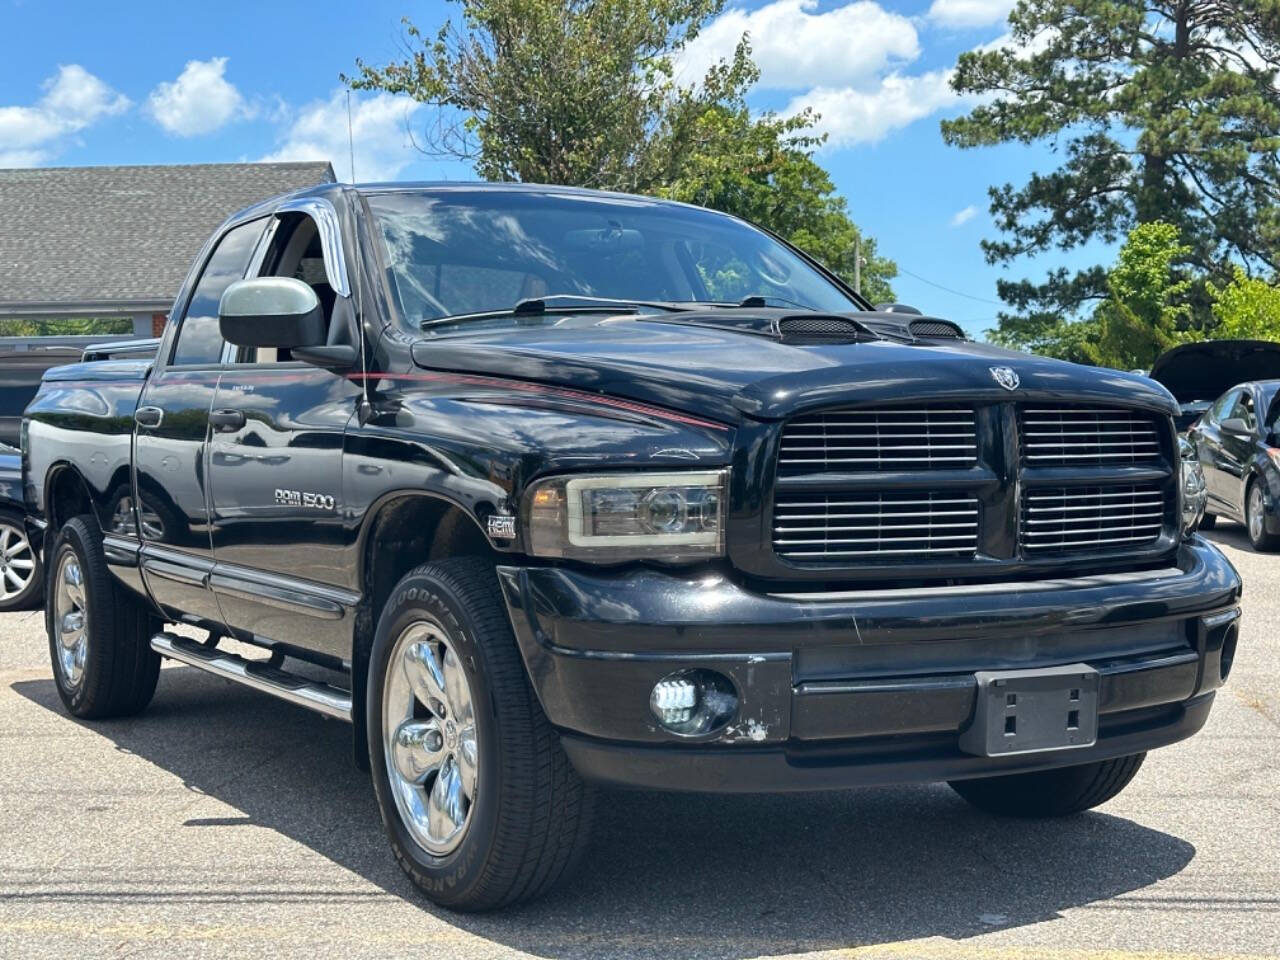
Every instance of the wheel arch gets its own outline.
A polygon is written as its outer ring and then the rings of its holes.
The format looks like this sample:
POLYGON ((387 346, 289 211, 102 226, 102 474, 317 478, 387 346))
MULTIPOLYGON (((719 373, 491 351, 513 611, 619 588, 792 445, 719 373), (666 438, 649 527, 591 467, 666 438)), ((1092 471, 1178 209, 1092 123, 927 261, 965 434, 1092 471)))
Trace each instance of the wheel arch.
POLYGON ((95 501, 90 484, 76 466, 68 462, 55 463, 48 471, 45 478, 43 514, 48 523, 46 536, 55 536, 65 522, 75 515, 92 514, 97 522, 99 505, 95 501))
POLYGON ((394 586, 409 571, 426 561, 455 556, 478 556, 495 559, 499 556, 473 514, 457 501, 435 492, 418 489, 405 489, 386 492, 368 510, 357 541, 361 600, 356 611, 351 657, 353 749, 357 765, 366 770, 365 699, 369 657, 379 616, 394 586))

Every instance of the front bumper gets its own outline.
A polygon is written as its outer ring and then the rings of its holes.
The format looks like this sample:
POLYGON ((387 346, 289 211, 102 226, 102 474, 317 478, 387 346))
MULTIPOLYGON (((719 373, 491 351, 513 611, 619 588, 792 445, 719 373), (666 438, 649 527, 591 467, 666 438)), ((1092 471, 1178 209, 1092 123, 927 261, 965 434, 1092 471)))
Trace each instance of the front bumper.
POLYGON ((500 567, 498 576, 533 687, 580 774, 616 785, 709 791, 778 791, 959 778, 1029 770, 1135 753, 1182 739, 1199 730, 1229 666, 1237 629, 1240 578, 1216 548, 1198 538, 1181 546, 1176 564, 1165 569, 1064 580, 788 595, 754 593, 717 574, 692 577, 643 569, 609 573, 554 567, 500 567), (958 738, 973 716, 977 692, 974 671, 1050 666, 1086 662, 1101 673, 1098 740, 1092 747, 1009 757, 979 757, 961 752, 958 738), (739 696, 739 712, 726 727, 704 738, 683 738, 661 729, 648 709, 651 687, 668 673, 698 666, 729 676, 739 696))

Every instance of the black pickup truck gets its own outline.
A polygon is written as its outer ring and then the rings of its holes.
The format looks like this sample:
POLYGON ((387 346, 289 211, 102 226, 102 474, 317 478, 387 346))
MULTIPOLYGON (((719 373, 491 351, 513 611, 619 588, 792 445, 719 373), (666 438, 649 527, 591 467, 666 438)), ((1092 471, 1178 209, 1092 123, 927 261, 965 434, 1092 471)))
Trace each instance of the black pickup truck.
POLYGON ((368 766, 395 858, 432 900, 460 909, 493 908, 546 890, 582 853, 598 785, 720 792, 785 791, 944 780, 982 809, 1007 815, 1062 816, 1109 800, 1134 776, 1146 752, 1199 731, 1235 654, 1241 584, 1231 565, 1194 531, 1200 508, 1178 458, 1171 396, 1154 381, 976 345, 950 322, 870 305, 814 261, 761 230, 720 213, 646 198, 515 185, 323 186, 237 213, 206 244, 176 302, 156 359, 87 362, 50 371, 26 415, 23 457, 29 526, 46 559, 48 637, 59 693, 72 714, 92 719, 140 711, 152 696, 162 655, 353 724, 356 762, 368 766))

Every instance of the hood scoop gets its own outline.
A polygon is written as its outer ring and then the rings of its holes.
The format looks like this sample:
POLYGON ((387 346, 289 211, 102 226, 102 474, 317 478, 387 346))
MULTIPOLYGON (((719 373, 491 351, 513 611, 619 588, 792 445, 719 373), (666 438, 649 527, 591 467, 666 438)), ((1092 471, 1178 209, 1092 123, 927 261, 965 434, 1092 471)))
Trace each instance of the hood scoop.
POLYGON ((966 339, 963 331, 958 325, 950 321, 928 318, 913 321, 908 324, 908 329, 913 336, 919 338, 946 339, 966 339))
POLYGON ((788 315, 778 319, 776 323, 778 337, 785 343, 803 344, 848 343, 868 339, 866 327, 854 320, 838 316, 816 315, 788 315))
POLYGON ((812 312, 797 312, 774 308, 722 308, 709 311, 696 311, 645 318, 650 321, 736 331, 743 334, 765 337, 791 345, 818 345, 854 343, 881 339, 879 335, 859 319, 841 315, 812 312))
POLYGON ((953 322, 933 317, 905 314, 900 311, 878 311, 861 314, 860 319, 866 326, 880 335, 905 341, 926 340, 956 340, 963 341, 967 339, 961 327, 953 322))

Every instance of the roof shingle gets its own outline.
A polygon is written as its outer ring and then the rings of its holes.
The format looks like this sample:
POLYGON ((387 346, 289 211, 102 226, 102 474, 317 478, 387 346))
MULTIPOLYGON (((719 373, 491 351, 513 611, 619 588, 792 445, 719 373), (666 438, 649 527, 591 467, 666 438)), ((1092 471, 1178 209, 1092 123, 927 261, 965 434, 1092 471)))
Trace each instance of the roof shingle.
POLYGON ((170 301, 175 295, 194 258, 212 231, 231 213, 281 193, 335 180, 329 162, 298 162, 60 168, 0 169, 0 305, 10 308, 23 303, 99 303, 105 301, 170 301))

